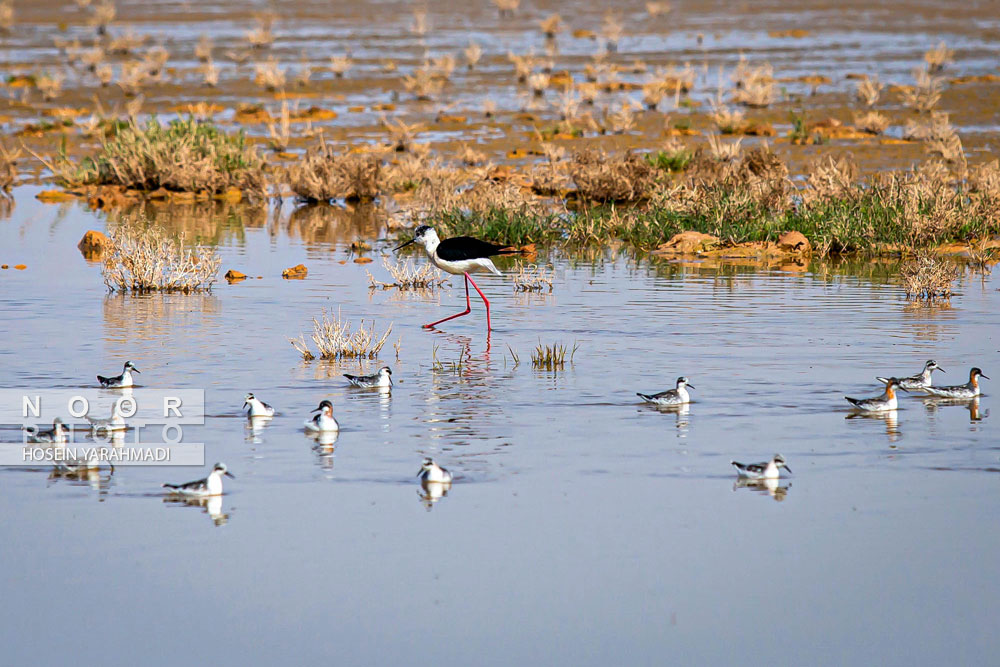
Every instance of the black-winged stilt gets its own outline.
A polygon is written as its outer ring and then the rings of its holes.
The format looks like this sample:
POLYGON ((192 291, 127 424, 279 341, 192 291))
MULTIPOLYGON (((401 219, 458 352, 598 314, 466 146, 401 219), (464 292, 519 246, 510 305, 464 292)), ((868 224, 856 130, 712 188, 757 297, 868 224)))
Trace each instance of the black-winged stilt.
POLYGON ((488 271, 496 275, 502 275, 491 260, 492 256, 522 253, 517 249, 491 243, 470 237, 463 236, 440 240, 435 230, 427 225, 422 225, 417 228, 413 239, 395 248, 396 251, 414 243, 422 245, 433 264, 441 270, 454 275, 464 275, 467 301, 467 308, 462 312, 425 325, 424 328, 430 328, 447 321, 469 314, 471 310, 471 303, 468 286, 470 282, 485 303, 488 331, 492 329, 491 325, 489 301, 468 274, 479 271, 488 271))

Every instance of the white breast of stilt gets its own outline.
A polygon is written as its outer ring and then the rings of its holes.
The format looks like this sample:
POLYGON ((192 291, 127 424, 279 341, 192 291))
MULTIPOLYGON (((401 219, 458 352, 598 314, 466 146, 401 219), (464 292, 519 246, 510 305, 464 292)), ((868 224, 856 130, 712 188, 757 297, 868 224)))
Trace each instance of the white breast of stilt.
POLYGON ((459 275, 466 273, 489 272, 495 275, 502 275, 492 262, 490 258, 481 258, 452 261, 443 260, 437 256, 436 252, 430 255, 431 262, 440 269, 450 274, 459 275))

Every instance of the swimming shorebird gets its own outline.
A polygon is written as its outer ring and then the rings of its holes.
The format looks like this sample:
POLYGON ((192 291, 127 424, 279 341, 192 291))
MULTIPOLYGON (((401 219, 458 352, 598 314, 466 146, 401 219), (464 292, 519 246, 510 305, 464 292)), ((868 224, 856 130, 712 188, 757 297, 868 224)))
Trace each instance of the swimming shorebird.
POLYGON ((216 463, 208 477, 182 484, 176 484, 163 483, 162 487, 168 489, 168 493, 191 496, 219 496, 223 494, 223 484, 221 479, 223 475, 235 479, 224 463, 216 463))
POLYGON ((866 412, 881 412, 897 410, 897 398, 894 390, 899 381, 897 378, 888 378, 885 390, 881 396, 864 399, 858 399, 845 396, 845 399, 851 403, 856 409, 866 412))
POLYGON ((128 428, 123 415, 122 414, 120 401, 116 401, 112 407, 112 412, 110 418, 101 418, 95 419, 87 415, 87 419, 90 424, 93 431, 104 431, 108 432, 115 431, 122 431, 128 428))
POLYGON ((99 375, 96 377, 103 388, 124 388, 133 386, 133 381, 132 372, 139 373, 141 372, 133 365, 131 361, 127 361, 124 365, 122 374, 112 377, 107 377, 99 375))
POLYGON ((34 443, 66 443, 69 439, 68 435, 70 430, 58 416, 54 419, 52 429, 40 430, 36 430, 32 433, 28 435, 28 441, 34 443))
POLYGON ((305 422, 304 426, 306 431, 317 433, 339 431, 339 424, 333 415, 333 405, 331 401, 327 400, 323 400, 312 412, 318 412, 315 416, 305 422))
POLYGON ((441 270, 453 275, 464 275, 467 301, 467 308, 462 312, 425 325, 424 328, 432 328, 442 323, 471 313, 471 304, 468 286, 470 282, 485 303, 488 331, 492 329, 490 318, 490 306, 488 300, 468 274, 480 271, 487 271, 500 276, 500 271, 495 267, 490 257, 500 255, 521 254, 521 250, 491 243, 465 236, 454 237, 441 241, 433 228, 427 225, 422 225, 416 228, 414 238, 393 250, 397 251, 415 242, 422 245, 432 263, 441 270))
POLYGON ((431 483, 450 484, 453 480, 453 475, 446 469, 434 462, 432 458, 426 457, 417 476, 425 483, 431 483))
POLYGON ((690 403, 690 396, 687 387, 694 388, 688 381, 686 377, 682 376, 676 380, 676 388, 651 395, 636 392, 644 401, 662 406, 680 405, 690 403))
MULTIPOLYGON (((932 359, 927 361, 922 372, 911 376, 900 378, 896 378, 898 387, 906 391, 911 391, 924 390, 932 385, 932 379, 931 375, 934 370, 940 370, 945 373, 944 369, 939 366, 936 361, 932 359)), ((891 378, 883 377, 876 377, 877 381, 887 384, 891 378)))
POLYGON ((731 463, 736 469, 740 478, 759 480, 769 479, 774 480, 780 478, 780 468, 784 468, 790 473, 792 472, 781 454, 775 454, 771 460, 757 463, 747 464, 731 461, 731 463))
POLYGON ((963 385, 936 387, 927 387, 923 390, 933 396, 955 399, 971 399, 980 395, 980 390, 978 378, 991 379, 987 376, 977 367, 970 369, 970 379, 968 383, 963 385))
POLYGON ((390 388, 392 384, 391 374, 393 373, 389 367, 385 366, 378 370, 375 374, 362 376, 347 374, 343 375, 352 385, 363 388, 390 388))
POLYGON ((253 393, 247 393, 245 399, 244 408, 250 407, 247 413, 248 418, 270 417, 274 416, 275 412, 274 408, 268 404, 261 401, 255 397, 253 393))

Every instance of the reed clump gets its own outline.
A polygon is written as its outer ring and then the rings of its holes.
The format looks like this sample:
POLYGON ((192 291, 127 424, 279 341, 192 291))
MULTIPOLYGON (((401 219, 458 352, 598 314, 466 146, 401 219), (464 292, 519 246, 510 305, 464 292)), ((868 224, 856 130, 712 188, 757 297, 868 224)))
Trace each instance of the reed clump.
POLYGON ((538 345, 531 353, 531 359, 533 368, 546 370, 558 370, 564 368, 568 357, 571 364, 579 345, 575 343, 571 349, 565 345, 560 343, 550 344, 543 344, 539 341, 538 345))
POLYGON ((63 185, 116 185, 135 190, 151 191, 163 188, 170 191, 220 193, 235 188, 251 195, 263 196, 266 190, 264 162, 242 133, 228 135, 212 124, 191 119, 176 120, 164 125, 153 119, 143 128, 132 122, 118 127, 114 135, 104 141, 100 152, 94 158, 87 158, 75 165, 64 160, 54 169, 63 185))
POLYGON ((109 231, 109 247, 105 250, 102 275, 110 292, 180 292, 185 293, 209 291, 216 280, 222 259, 212 248, 186 248, 182 242, 169 237, 159 228, 151 226, 144 220, 130 220, 109 231))
POLYGON ((912 259, 902 264, 899 271, 899 279, 908 299, 915 300, 932 301, 938 299, 948 299, 952 294, 952 286, 957 277, 957 266, 926 251, 919 253, 912 259))
POLYGON ((310 147, 303 158, 288 169, 288 179, 290 187, 300 199, 311 202, 329 201, 333 199, 344 199, 348 201, 371 201, 379 195, 381 167, 380 160, 374 156, 366 156, 337 153, 331 145, 322 140, 317 146, 310 147))
MULTIPOLYGON (((321 359, 365 358, 370 359, 376 358, 388 340, 392 330, 392 324, 382 333, 376 332, 374 320, 366 327, 363 319, 355 332, 350 321, 343 318, 339 312, 335 315, 331 312, 323 311, 321 319, 313 318, 313 331, 311 338, 321 359)), ((296 339, 289 339, 290 343, 302 356, 307 361, 317 358, 310 349, 303 335, 296 339)))
POLYGON ((17 177, 17 170, 16 163, 21 154, 21 150, 17 149, 11 150, 0 144, 0 192, 5 195, 9 196, 10 188, 15 184, 17 177))

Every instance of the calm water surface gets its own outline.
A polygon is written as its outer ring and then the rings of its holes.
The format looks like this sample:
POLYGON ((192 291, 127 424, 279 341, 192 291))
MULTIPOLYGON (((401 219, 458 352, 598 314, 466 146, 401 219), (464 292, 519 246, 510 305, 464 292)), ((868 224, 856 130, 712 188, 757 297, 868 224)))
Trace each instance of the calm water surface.
MULTIPOLYGON (((47 469, 0 469, 3 662, 47 664, 73 657, 110 664, 172 664, 194 656, 223 665, 337 657, 344 663, 487 664, 692 663, 773 662, 781 664, 992 662, 1000 644, 995 632, 1000 596, 995 570, 1000 454, 990 380, 978 406, 934 405, 906 395, 895 418, 848 418, 844 395, 876 395, 875 374, 915 373, 932 356, 948 371, 937 383, 963 383, 972 364, 1000 379, 998 279, 965 278, 949 308, 908 309, 887 265, 812 264, 806 271, 641 261, 607 251, 593 257, 550 255, 556 278, 552 295, 516 295, 509 279, 483 277, 497 329, 487 338, 482 310, 428 333, 418 325, 461 309, 461 282, 431 296, 367 290, 366 269, 386 280, 381 264, 355 265, 348 243, 380 232, 325 213, 298 227, 286 210, 275 218, 175 223, 218 241, 224 267, 264 276, 198 296, 106 296, 98 265, 86 262, 75 246, 87 228, 105 229, 105 220, 74 205, 43 206, 23 187, 12 215, 0 223, 0 262, 29 268, 0 272, 0 387, 79 387, 133 359, 147 388, 205 388, 208 419, 185 434, 235 473, 219 508, 164 503, 158 484, 201 477, 201 468, 124 468, 85 482, 51 478, 47 469), (392 341, 378 361, 304 364, 289 344, 325 308, 393 327, 392 341), (759 460, 782 452, 795 473, 783 491, 736 490, 729 460, 759 460), (323 397, 333 399, 343 430, 333 445, 317 449, 300 425, 323 397), (640 405, 633 393, 665 390, 683 373, 696 388, 690 409, 665 413, 640 405), (422 456, 432 456, 459 477, 448 496, 428 503, 415 478, 422 456), (372 370, 389 363, 397 383, 390 397, 346 388, 340 373, 372 370), (539 342, 579 344, 573 362, 558 372, 532 370, 529 351, 539 342), (248 429, 240 410, 246 390, 277 407, 280 416, 258 433, 248 429), (302 262, 310 269, 305 281, 282 281, 280 269, 302 262)), ((17 440, 17 429, 4 428, 0 440, 17 440)))

